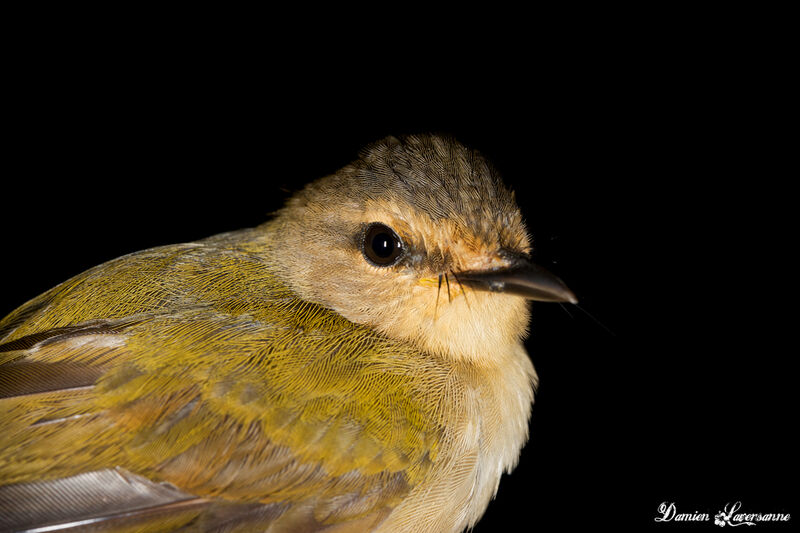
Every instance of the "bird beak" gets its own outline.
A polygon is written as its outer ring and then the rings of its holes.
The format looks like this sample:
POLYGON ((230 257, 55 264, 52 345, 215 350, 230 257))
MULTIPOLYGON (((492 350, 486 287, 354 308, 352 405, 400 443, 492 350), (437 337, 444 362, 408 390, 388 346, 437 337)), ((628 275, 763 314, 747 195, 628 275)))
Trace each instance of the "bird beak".
POLYGON ((526 255, 515 255, 508 260, 508 266, 482 271, 466 271, 457 273, 456 278, 460 283, 476 290, 507 293, 522 296, 531 300, 554 302, 564 302, 577 303, 577 299, 573 293, 562 280, 544 268, 533 263, 526 255))

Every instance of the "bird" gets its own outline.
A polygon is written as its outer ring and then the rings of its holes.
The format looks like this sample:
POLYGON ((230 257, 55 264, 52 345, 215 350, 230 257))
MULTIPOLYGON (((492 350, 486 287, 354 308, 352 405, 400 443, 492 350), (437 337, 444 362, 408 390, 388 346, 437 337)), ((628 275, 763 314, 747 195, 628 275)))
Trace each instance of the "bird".
POLYGON ((476 525, 497 491, 502 474, 513 469, 525 444, 538 376, 522 342, 528 335, 531 302, 578 302, 563 280, 531 260, 532 241, 513 193, 482 154, 441 133, 390 136, 365 147, 350 164, 295 191, 263 224, 194 241, 133 252, 89 269, 20 306, 0 323, 0 531, 90 530, 94 531, 459 532, 476 525))

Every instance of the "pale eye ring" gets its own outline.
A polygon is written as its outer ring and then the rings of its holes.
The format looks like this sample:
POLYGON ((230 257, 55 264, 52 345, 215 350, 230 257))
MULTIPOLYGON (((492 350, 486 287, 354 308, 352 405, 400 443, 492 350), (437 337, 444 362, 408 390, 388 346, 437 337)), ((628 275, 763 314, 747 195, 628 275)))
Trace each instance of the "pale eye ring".
POLYGON ((385 267, 393 265, 397 263, 403 254, 404 250, 403 242, 394 230, 382 223, 374 222, 365 227, 361 244, 362 252, 367 261, 376 266, 381 267, 385 267))

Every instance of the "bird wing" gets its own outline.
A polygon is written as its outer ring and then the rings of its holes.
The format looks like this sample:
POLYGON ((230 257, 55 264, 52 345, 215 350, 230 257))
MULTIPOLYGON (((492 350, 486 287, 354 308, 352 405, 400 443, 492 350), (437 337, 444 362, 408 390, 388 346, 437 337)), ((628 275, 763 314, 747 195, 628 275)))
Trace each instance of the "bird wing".
POLYGON ((23 306, 0 323, 0 499, 0 529, 25 529, 54 524, 100 524, 108 530, 147 523, 161 530, 181 527, 210 530, 271 524, 279 531, 313 531, 339 527, 365 532, 380 522, 425 475, 435 461, 443 431, 441 391, 448 379, 447 370, 431 358, 408 350, 319 306, 299 300, 273 277, 268 263, 240 250, 188 245, 135 254, 86 272, 23 306))

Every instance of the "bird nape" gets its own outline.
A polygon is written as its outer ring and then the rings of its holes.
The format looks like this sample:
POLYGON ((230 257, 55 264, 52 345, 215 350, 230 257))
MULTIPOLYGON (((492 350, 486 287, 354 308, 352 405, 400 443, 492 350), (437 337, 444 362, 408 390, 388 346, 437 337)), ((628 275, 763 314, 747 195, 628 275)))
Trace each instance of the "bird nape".
POLYGON ((0 529, 40 531, 84 527, 99 531, 377 531, 458 532, 477 523, 496 492, 502 473, 513 469, 526 439, 537 376, 522 343, 527 331, 530 300, 576 302, 563 281, 530 261, 531 242, 513 195, 482 155, 442 136, 420 135, 385 139, 368 147, 348 166, 303 188, 265 224, 184 244, 164 246, 127 255, 88 270, 20 306, 0 323, 0 529))

